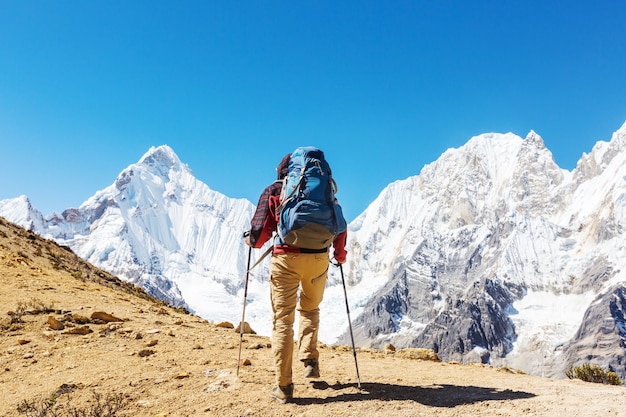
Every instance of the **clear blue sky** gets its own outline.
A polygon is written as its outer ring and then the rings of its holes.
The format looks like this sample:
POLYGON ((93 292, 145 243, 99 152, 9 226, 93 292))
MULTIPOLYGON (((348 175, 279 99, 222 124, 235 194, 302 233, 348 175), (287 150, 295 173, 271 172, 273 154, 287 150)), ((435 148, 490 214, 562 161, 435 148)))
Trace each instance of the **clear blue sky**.
POLYGON ((340 187, 339 196, 349 221, 354 219, 390 182, 418 174, 423 166, 437 159, 447 148, 463 146, 472 136, 488 132, 512 132, 523 137, 532 129, 542 136, 561 167, 572 170, 583 152, 589 152, 597 140, 607 140, 626 120, 626 1, 603 1, 447 1, 252 1, 66 0, 52 1, 0 0, 0 200, 25 194, 44 215, 78 206, 97 191, 109 186, 126 166, 136 162, 152 146, 168 144, 200 180, 226 196, 256 201, 261 190, 275 177, 274 168, 282 155, 301 145, 316 145, 325 151, 340 187))

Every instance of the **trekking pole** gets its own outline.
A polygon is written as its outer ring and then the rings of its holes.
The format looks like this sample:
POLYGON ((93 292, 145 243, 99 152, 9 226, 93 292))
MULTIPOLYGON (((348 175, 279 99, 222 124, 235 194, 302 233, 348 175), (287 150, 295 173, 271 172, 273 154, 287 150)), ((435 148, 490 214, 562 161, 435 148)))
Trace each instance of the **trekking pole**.
POLYGON ((236 375, 238 376, 241 360, 241 356, 243 333, 245 314, 246 304, 248 288, 249 277, 250 265, 251 261, 252 247, 249 248, 247 265, 245 283, 244 298, 243 305, 242 318, 239 326, 240 330, 240 337, 238 358, 236 375))
POLYGON ((339 264, 341 275, 345 300, 349 327, 352 346, 357 376, 358 386, 359 390, 361 387, 361 385, 358 365, 355 345, 350 317, 350 313, 347 295, 346 287, 343 270, 342 265, 343 264, 339 264))

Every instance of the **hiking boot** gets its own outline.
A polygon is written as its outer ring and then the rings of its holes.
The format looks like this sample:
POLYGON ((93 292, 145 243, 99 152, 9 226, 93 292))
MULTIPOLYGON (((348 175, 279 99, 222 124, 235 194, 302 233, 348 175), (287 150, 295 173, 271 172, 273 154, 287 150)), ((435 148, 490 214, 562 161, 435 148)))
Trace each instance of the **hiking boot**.
POLYGON ((291 401, 293 398, 294 385, 292 383, 286 386, 274 386, 270 392, 270 397, 280 404, 284 404, 291 401))
POLYGON ((304 377, 307 378, 320 378, 319 364, 318 360, 314 358, 310 358, 303 361, 305 366, 304 377))

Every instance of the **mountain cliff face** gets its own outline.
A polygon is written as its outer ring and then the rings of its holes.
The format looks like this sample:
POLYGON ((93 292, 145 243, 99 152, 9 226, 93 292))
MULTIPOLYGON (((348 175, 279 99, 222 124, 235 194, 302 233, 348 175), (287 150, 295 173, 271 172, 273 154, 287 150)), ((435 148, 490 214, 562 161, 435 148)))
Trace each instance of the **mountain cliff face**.
MULTIPOLYGON (((343 269, 348 289, 349 306, 357 345, 381 347, 390 342, 397 347, 433 347, 442 359, 508 365, 536 375, 562 377, 569 366, 589 361, 612 369, 626 377, 625 273, 626 253, 626 124, 607 142, 600 142, 582 158, 572 173, 559 168, 540 136, 532 132, 524 139, 512 134, 486 134, 472 138, 463 147, 446 151, 439 159, 423 168, 419 175, 391 183, 367 209, 349 225, 349 258, 343 269)), ((248 201, 230 199, 201 184, 167 145, 149 150, 143 158, 123 171, 111 186, 97 193, 80 207, 44 217, 24 197, 0 201, 0 215, 72 248, 75 253, 107 271, 143 286, 151 293, 174 304, 184 304, 206 319, 239 321, 248 250, 240 236, 249 226, 254 207, 248 201)), ((346 309, 340 271, 332 266, 322 309, 321 341, 349 343, 346 309)), ((259 333, 269 335, 271 328, 266 260, 251 273, 246 318, 259 333)), ((252 262, 262 251, 253 251, 252 262)))
POLYGON ((473 138, 462 148, 450 150, 435 162, 425 167, 419 176, 391 184, 351 226, 353 248, 348 280, 356 286, 365 286, 376 289, 359 311, 353 327, 359 343, 379 347, 389 342, 399 347, 416 346, 434 348, 445 360, 478 361, 511 365, 536 374, 561 377, 566 368, 579 362, 592 361, 625 375, 624 291, 626 287, 624 226, 626 221, 626 128, 625 124, 608 143, 599 142, 589 155, 585 155, 572 173, 559 169, 539 136, 532 132, 523 140, 513 135, 484 135, 473 138))

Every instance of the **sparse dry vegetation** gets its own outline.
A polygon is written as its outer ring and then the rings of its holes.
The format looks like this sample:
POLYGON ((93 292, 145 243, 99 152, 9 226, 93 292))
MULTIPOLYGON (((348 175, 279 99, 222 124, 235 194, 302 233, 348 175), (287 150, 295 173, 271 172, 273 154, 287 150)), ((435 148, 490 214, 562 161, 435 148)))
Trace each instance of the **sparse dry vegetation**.
POLYGON ((33 315, 47 313, 53 311, 52 304, 48 305, 38 299, 33 299, 28 302, 18 301, 14 309, 7 312, 9 317, 8 321, 0 324, 0 329, 7 331, 15 331, 22 328, 23 320, 24 315, 29 314, 33 315))
POLYGON ((50 397, 33 400, 23 400, 17 407, 17 412, 26 417, 114 417, 129 404, 129 398, 119 393, 112 393, 102 394, 96 391, 92 391, 92 397, 84 404, 78 406, 73 404, 71 393, 76 390, 76 385, 65 385, 57 389, 50 397), (67 397, 64 399, 60 398, 63 396, 67 397))
POLYGON ((570 367, 566 372, 566 376, 571 379, 579 379, 586 382, 599 383, 613 385, 623 385, 623 382, 617 374, 611 371, 603 369, 599 366, 588 363, 581 364, 583 365, 570 367))

